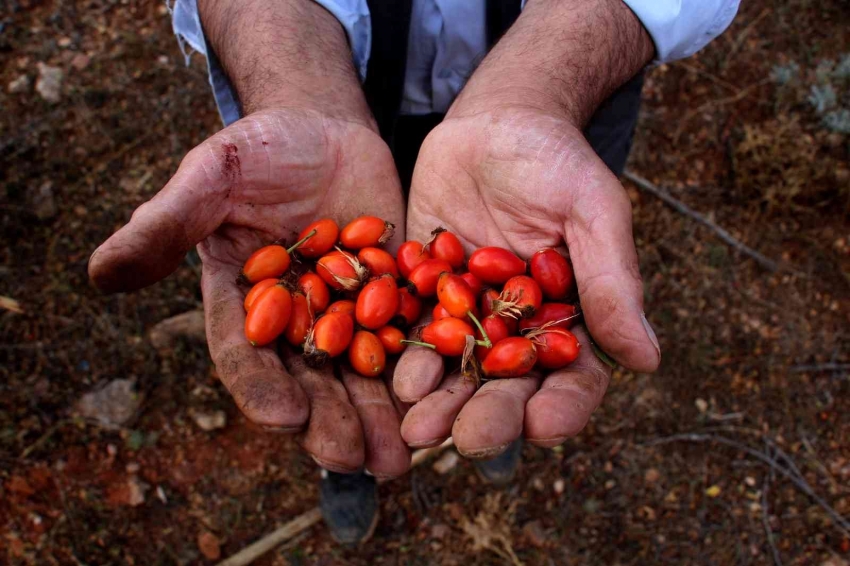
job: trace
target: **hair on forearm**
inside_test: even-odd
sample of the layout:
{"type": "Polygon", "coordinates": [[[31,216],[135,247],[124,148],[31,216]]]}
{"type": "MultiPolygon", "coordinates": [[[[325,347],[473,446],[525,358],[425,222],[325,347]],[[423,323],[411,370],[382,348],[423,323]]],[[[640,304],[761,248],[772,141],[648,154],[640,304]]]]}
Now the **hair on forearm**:
{"type": "Polygon", "coordinates": [[[504,92],[506,98],[523,101],[525,105],[537,105],[548,108],[557,108],[578,124],[583,124],[590,116],[597,105],[638,72],[652,57],[654,46],[643,26],[622,0],[529,0],[523,14],[493,49],[462,93],[460,99],[492,98],[494,92],[504,92]]]}
{"type": "Polygon", "coordinates": [[[244,112],[249,113],[268,105],[269,101],[308,101],[329,107],[361,106],[362,95],[345,32],[335,17],[311,0],[254,0],[250,2],[227,0],[199,0],[199,9],[204,30],[209,44],[235,90],[244,112]]]}

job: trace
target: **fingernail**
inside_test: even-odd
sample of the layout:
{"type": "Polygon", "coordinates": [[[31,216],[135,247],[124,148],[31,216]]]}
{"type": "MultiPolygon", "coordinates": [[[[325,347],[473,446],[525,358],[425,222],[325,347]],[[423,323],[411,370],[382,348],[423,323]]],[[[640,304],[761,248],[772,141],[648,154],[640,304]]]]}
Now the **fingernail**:
{"type": "Polygon", "coordinates": [[[356,472],[358,468],[353,468],[346,466],[333,463],[319,458],[311,454],[311,458],[315,461],[314,462],[324,469],[332,472],[344,474],[348,474],[356,472]]]}
{"type": "Polygon", "coordinates": [[[486,459],[494,457],[500,454],[506,450],[510,443],[507,443],[499,446],[481,448],[469,450],[463,450],[458,447],[458,451],[463,456],[470,459],[486,459]]]}
{"type": "Polygon", "coordinates": [[[101,248],[99,247],[92,252],[92,253],[88,259],[87,264],[87,269],[89,265],[90,266],[92,261],[101,248]]]}
{"type": "Polygon", "coordinates": [[[434,439],[421,441],[411,441],[407,442],[408,446],[412,448],[429,448],[440,444],[446,439],[441,437],[441,438],[434,439]]]}
{"type": "Polygon", "coordinates": [[[641,318],[643,325],[648,336],[650,340],[654,346],[660,359],[661,355],[660,346],[656,334],[647,319],[644,312],[642,313],[641,318]]]}
{"type": "Polygon", "coordinates": [[[374,477],[378,481],[385,481],[394,479],[398,477],[398,474],[393,474],[375,473],[364,467],[363,473],[368,477],[374,477]]]}
{"type": "Polygon", "coordinates": [[[304,427],[300,426],[279,426],[263,425],[262,428],[268,432],[289,434],[290,433],[294,433],[299,431],[304,427]]]}

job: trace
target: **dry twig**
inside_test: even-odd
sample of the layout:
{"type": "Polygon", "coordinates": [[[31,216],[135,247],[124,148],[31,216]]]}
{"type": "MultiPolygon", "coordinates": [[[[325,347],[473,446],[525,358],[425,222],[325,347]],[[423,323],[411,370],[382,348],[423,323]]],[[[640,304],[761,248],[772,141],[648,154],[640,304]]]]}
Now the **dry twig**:
{"type": "MultiPolygon", "coordinates": [[[[780,553],[776,545],[773,532],[769,522],[768,495],[769,487],[775,476],[773,468],[766,474],[763,482],[762,497],[762,520],[764,527],[768,544],[771,550],[775,566],[783,566],[780,553]]],[[[767,453],[769,457],[769,450],[767,453]]]]}
{"type": "MultiPolygon", "coordinates": [[[[251,563],[264,554],[313,526],[321,520],[321,510],[315,507],[297,517],[221,562],[216,566],[245,566],[251,563]]],[[[453,445],[451,437],[439,446],[427,449],[419,450],[412,455],[411,463],[412,467],[418,466],[434,455],[453,445]]]]}
{"type": "Polygon", "coordinates": [[[714,74],[707,71],[695,65],[694,66],[683,60],[672,63],[673,66],[681,67],[686,70],[707,78],[716,84],[731,91],[736,93],[740,91],[740,87],[733,84],[720,78],[714,74]]]}
{"type": "Polygon", "coordinates": [[[623,176],[634,183],[640,188],[652,194],[679,212],[689,217],[714,231],[720,239],[735,249],[750,257],[766,269],[773,272],[780,268],[779,264],[741,242],[724,229],[701,214],[695,211],[671,195],[667,191],[656,186],[645,179],[630,171],[626,171],[623,176]]]}
{"type": "Polygon", "coordinates": [[[61,419],[54,424],[43,434],[36,440],[22,451],[19,457],[22,460],[27,458],[31,452],[39,448],[46,442],[62,427],[72,421],[69,419],[61,419]]]}
{"type": "Polygon", "coordinates": [[[760,461],[788,479],[801,491],[816,503],[830,517],[837,529],[841,531],[845,536],[850,536],[850,522],[841,515],[830,505],[816,493],[787,455],[773,444],[774,449],[788,464],[787,468],[779,463],[776,459],[763,452],[729,438],[717,435],[696,433],[685,433],[657,439],[646,444],[646,446],[654,446],[676,442],[716,443],[728,446],[741,451],[760,461]]]}
{"type": "Polygon", "coordinates": [[[792,366],[790,370],[795,373],[810,372],[850,372],[850,364],[828,363],[823,364],[803,365],[792,366]]]}

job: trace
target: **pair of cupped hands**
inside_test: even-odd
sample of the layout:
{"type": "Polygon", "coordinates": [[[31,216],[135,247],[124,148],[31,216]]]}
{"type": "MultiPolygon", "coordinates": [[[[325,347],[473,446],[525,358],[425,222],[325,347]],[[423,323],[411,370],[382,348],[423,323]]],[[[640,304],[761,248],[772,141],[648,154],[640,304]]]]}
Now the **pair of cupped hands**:
{"type": "MultiPolygon", "coordinates": [[[[500,88],[502,69],[478,70],[444,119],[426,138],[417,161],[406,204],[392,156],[356,87],[357,103],[323,105],[317,90],[249,106],[246,116],[195,147],[166,186],[91,255],[88,273],[96,286],[106,292],[129,291],[153,284],[173,272],[195,245],[203,263],[202,286],[209,349],[219,377],[247,418],[268,430],[295,434],[301,447],[325,468],[342,473],[365,469],[379,477],[395,477],[409,470],[411,449],[433,446],[451,436],[461,454],[473,458],[494,457],[520,436],[537,446],[552,447],[579,433],[602,400],[612,371],[590,348],[588,330],[599,347],[624,366],[637,371],[654,371],[660,362],[659,345],[643,313],[643,291],[632,233],[630,202],[621,184],[589,146],[581,131],[582,119],[547,101],[534,90],[500,88]],[[584,347],[577,361],[561,371],[486,382],[478,389],[429,349],[410,346],[382,379],[360,377],[341,363],[314,370],[289,346],[255,348],[245,339],[243,301],[247,288],[236,282],[245,259],[259,247],[280,239],[289,240],[312,221],[329,216],[342,225],[360,215],[375,215],[396,225],[395,237],[385,246],[392,252],[407,238],[424,242],[439,225],[458,235],[468,253],[481,246],[502,246],[525,258],[550,246],[570,255],[586,326],[573,329],[584,347]],[[475,79],[488,71],[494,80],[475,79]]],[[[325,88],[328,97],[344,91],[325,88]]]]}

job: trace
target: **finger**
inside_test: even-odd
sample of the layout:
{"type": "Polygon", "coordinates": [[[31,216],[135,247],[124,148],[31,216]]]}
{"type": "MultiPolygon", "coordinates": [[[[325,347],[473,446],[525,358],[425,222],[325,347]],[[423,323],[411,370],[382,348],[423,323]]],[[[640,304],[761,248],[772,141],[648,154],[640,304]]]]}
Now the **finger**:
{"type": "Polygon", "coordinates": [[[403,401],[409,403],[415,403],[422,399],[434,390],[439,385],[444,373],[444,361],[442,356],[429,348],[410,345],[402,354],[396,367],[393,379],[393,385],[396,395],[403,401]]]}
{"type": "Polygon", "coordinates": [[[227,215],[229,208],[228,197],[231,187],[239,181],[240,171],[238,152],[234,144],[217,142],[212,138],[189,153],[182,162],[177,172],[163,189],[152,199],[138,208],[133,214],[129,223],[116,232],[91,255],[88,268],[90,279],[99,290],[108,293],[135,290],[149,285],[172,273],[180,264],[189,250],[216,229],[227,215]]]}
{"type": "Polygon", "coordinates": [[[452,425],[466,402],[470,399],[475,392],[475,385],[472,379],[465,377],[457,372],[444,379],[439,388],[428,395],[411,407],[401,424],[401,435],[408,445],[415,448],[424,448],[439,445],[452,434],[452,425]]]}
{"type": "MultiPolygon", "coordinates": [[[[402,402],[411,404],[419,401],[437,388],[443,378],[445,370],[443,357],[430,348],[409,345],[400,356],[393,372],[393,390],[395,394],[402,402]]],[[[430,312],[426,312],[420,319],[418,323],[408,334],[408,338],[412,340],[419,340],[420,329],[430,322],[431,318],[430,312]]]]}
{"type": "Polygon", "coordinates": [[[239,408],[251,421],[267,427],[289,432],[301,429],[307,421],[309,414],[309,405],[307,397],[299,385],[285,370],[277,354],[271,348],[254,348],[244,336],[244,325],[243,292],[235,283],[238,267],[205,260],[202,277],[202,290],[204,299],[206,330],[211,357],[221,380],[230,392],[239,408]]]}
{"type": "Polygon", "coordinates": [[[585,427],[593,412],[600,404],[610,381],[611,369],[596,356],[591,347],[587,333],[582,327],[572,329],[582,345],[580,354],[576,361],[566,368],[554,372],[545,379],[540,389],[527,403],[525,413],[525,437],[533,444],[545,447],[555,446],[576,435],[585,427]]]}
{"type": "Polygon", "coordinates": [[[387,359],[386,366],[383,377],[384,382],[388,392],[392,400],[400,419],[402,420],[410,409],[412,405],[401,400],[394,390],[393,382],[395,369],[398,362],[398,358],[392,357],[387,359]]]}
{"type": "Polygon", "coordinates": [[[310,418],[306,429],[298,438],[299,445],[323,468],[340,473],[350,473],[362,469],[365,459],[364,433],[357,412],[351,403],[342,382],[334,377],[332,365],[327,363],[323,368],[315,369],[307,366],[302,356],[286,345],[281,351],[281,355],[287,368],[304,390],[310,402],[310,418]]]}
{"type": "MultiPolygon", "coordinates": [[[[635,371],[650,372],[656,370],[660,362],[660,348],[656,337],[643,312],[643,289],[633,237],[630,201],[617,179],[606,168],[603,172],[593,173],[575,198],[565,228],[566,239],[575,271],[580,299],[589,331],[600,347],[623,365],[635,371]]],[[[598,169],[604,168],[600,161],[598,169]]]]}
{"type": "Polygon", "coordinates": [[[349,399],[356,410],[362,426],[365,443],[365,469],[379,478],[388,478],[397,477],[409,471],[411,460],[411,454],[400,433],[400,418],[384,382],[380,379],[362,377],[344,365],[342,371],[343,384],[348,393],[349,399]]]}
{"type": "Polygon", "coordinates": [[[528,377],[495,380],[485,383],[465,405],[454,422],[452,429],[452,436],[459,453],[470,458],[490,458],[504,451],[508,445],[522,435],[525,406],[538,387],[539,378],[536,374],[528,377]]]}

